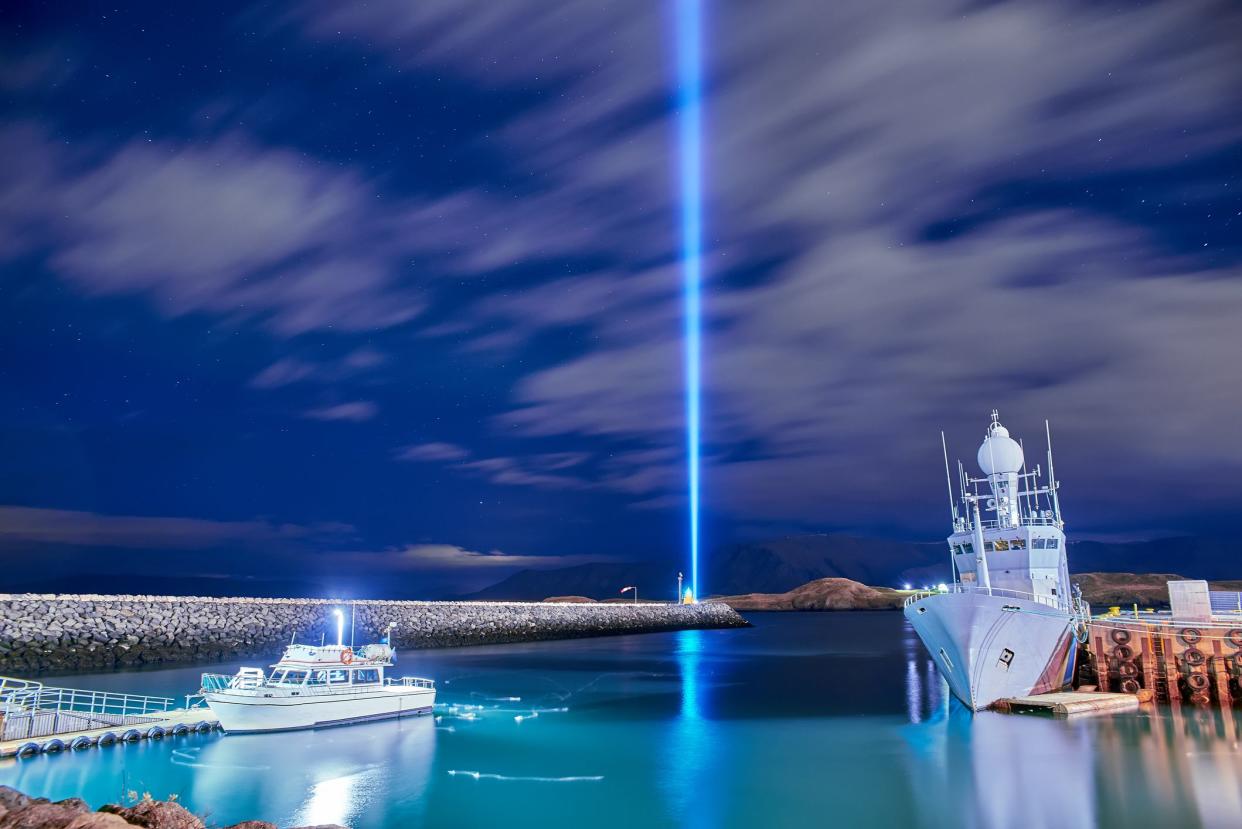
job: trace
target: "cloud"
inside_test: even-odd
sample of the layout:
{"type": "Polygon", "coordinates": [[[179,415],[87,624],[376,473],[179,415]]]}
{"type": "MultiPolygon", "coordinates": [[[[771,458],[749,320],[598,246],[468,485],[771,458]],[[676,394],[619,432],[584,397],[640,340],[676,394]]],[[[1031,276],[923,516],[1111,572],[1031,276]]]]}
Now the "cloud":
{"type": "Polygon", "coordinates": [[[282,358],[264,369],[251,380],[251,385],[256,388],[267,389],[276,388],[298,382],[314,376],[318,371],[317,365],[293,358],[282,358]]]}
{"type": "Polygon", "coordinates": [[[454,461],[462,460],[469,457],[469,452],[462,447],[455,444],[443,442],[431,442],[420,444],[414,444],[399,449],[395,454],[396,458],[400,460],[421,462],[454,461]]]}
{"type": "MultiPolygon", "coordinates": [[[[1121,206],[1145,195],[1184,203],[1222,192],[1215,181],[1137,194],[1121,185],[1175,175],[1182,165],[1235,149],[1242,140],[1242,111],[1236,107],[1238,9],[1215,1],[1150,3],[1119,10],[1067,2],[966,3],[942,0],[918,5],[793,3],[758,17],[739,7],[713,6],[708,44],[707,165],[709,228],[705,411],[712,506],[738,518],[848,523],[895,522],[937,490],[935,432],[946,425],[967,448],[993,406],[1034,439],[1046,414],[1059,430],[1063,473],[1073,473],[1092,522],[1126,514],[1135,493],[1109,470],[1143,468],[1155,483],[1143,484],[1156,522],[1178,508],[1156,493],[1176,484],[1190,490],[1204,471],[1234,499],[1242,496],[1242,437],[1229,420],[1242,402],[1232,366],[1242,341],[1232,321],[1242,312],[1241,271],[1231,258],[1162,237],[1162,225],[1121,206]],[[1031,196],[1054,186],[1074,195],[1052,204],[1031,196]]],[[[524,354],[537,335],[583,328],[580,350],[535,368],[513,387],[513,408],[495,419],[506,435],[663,447],[681,428],[682,378],[676,243],[666,19],[663,8],[589,5],[394,3],[304,6],[298,20],[309,37],[382,52],[393,64],[435,68],[497,90],[537,85],[557,91],[498,131],[514,160],[544,187],[517,210],[494,210],[472,197],[453,202],[457,227],[553,228],[494,239],[480,232],[470,254],[476,262],[500,262],[557,251],[597,265],[526,290],[482,295],[453,324],[470,349],[524,354]]],[[[676,460],[617,464],[612,481],[679,488],[676,460]]],[[[472,462],[477,473],[516,481],[541,475],[504,457],[472,462]]]]}
{"type": "Polygon", "coordinates": [[[0,506],[0,545],[47,544],[147,549],[193,550],[227,546],[266,546],[287,544],[293,542],[339,541],[351,537],[354,529],[350,525],[327,523],[304,525],[286,523],[278,524],[264,520],[236,521],[219,521],[196,518],[104,515],[92,512],[15,506],[0,506]]]}
{"type": "Polygon", "coordinates": [[[382,366],[387,362],[387,356],[382,352],[366,347],[355,349],[337,360],[313,361],[292,357],[281,358],[265,368],[251,379],[250,386],[261,389],[272,389],[307,381],[323,383],[335,383],[382,366]]]}
{"type": "Polygon", "coordinates": [[[231,319],[254,319],[279,339],[314,331],[363,332],[393,327],[416,318],[426,305],[421,289],[402,283],[400,262],[413,250],[397,235],[402,231],[376,211],[374,191],[357,171],[317,161],[293,150],[259,145],[241,134],[195,143],[131,141],[110,152],[98,147],[72,154],[57,145],[38,123],[0,127],[0,146],[17,150],[26,163],[0,176],[0,255],[15,255],[37,245],[49,248],[49,263],[60,276],[90,295],[143,295],[169,317],[201,312],[231,319]]]}
{"type": "Polygon", "coordinates": [[[364,422],[372,419],[379,413],[379,408],[373,401],[351,401],[312,409],[304,412],[304,416],[311,419],[330,421],[364,422]]]}
{"type": "Polygon", "coordinates": [[[488,570],[548,569],[579,564],[616,560],[608,556],[592,555],[521,555],[507,554],[497,550],[486,552],[472,551],[453,544],[430,543],[408,545],[393,551],[382,553],[389,563],[401,569],[418,570],[488,570]]]}

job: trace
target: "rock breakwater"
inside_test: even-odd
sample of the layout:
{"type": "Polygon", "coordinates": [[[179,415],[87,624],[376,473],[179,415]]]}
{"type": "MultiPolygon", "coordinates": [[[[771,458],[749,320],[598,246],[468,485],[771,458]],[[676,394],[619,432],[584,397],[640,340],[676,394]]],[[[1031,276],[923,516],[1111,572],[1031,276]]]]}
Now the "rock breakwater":
{"type": "Polygon", "coordinates": [[[275,656],[294,635],[301,642],[333,641],[336,635],[332,609],[341,607],[346,615],[346,637],[352,612],[356,642],[377,641],[390,624],[395,626],[393,639],[398,648],[423,648],[505,643],[684,629],[742,627],[748,623],[726,604],[673,605],[655,604],[577,604],[494,602],[350,601],[323,599],[282,599],[80,595],[0,594],[0,669],[1,673],[24,675],[155,664],[275,656]]]}

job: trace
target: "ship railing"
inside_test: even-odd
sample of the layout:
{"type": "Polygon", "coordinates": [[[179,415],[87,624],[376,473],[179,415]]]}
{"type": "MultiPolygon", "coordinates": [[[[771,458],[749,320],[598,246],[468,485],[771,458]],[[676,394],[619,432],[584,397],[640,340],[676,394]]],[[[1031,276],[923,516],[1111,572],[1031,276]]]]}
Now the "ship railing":
{"type": "Polygon", "coordinates": [[[174,698],[45,686],[41,683],[0,676],[0,739],[7,740],[46,736],[73,731],[155,721],[178,705],[174,698]]]}
{"type": "Polygon", "coordinates": [[[1060,597],[1043,595],[1005,588],[987,588],[979,585],[956,583],[951,585],[947,585],[943,589],[932,589],[916,591],[906,598],[904,605],[908,606],[932,595],[958,593],[972,593],[1030,601],[1075,614],[1076,610],[1060,597]]]}

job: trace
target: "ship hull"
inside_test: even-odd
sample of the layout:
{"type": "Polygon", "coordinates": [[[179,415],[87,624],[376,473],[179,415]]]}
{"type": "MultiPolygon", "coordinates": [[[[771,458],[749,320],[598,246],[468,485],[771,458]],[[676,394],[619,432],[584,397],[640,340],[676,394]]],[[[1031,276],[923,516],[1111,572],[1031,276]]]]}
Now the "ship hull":
{"type": "Polygon", "coordinates": [[[955,696],[972,710],[983,710],[998,700],[1060,690],[1071,682],[1076,652],[1072,617],[1067,612],[1030,600],[966,591],[930,595],[906,606],[905,614],[955,696]]]}
{"type": "MultiPolygon", "coordinates": [[[[351,696],[257,696],[252,693],[228,691],[204,694],[207,704],[219,720],[224,732],[246,733],[293,730],[333,726],[430,713],[435,699],[435,690],[385,686],[365,695],[351,696]]],[[[271,689],[262,689],[269,694],[271,689]]]]}

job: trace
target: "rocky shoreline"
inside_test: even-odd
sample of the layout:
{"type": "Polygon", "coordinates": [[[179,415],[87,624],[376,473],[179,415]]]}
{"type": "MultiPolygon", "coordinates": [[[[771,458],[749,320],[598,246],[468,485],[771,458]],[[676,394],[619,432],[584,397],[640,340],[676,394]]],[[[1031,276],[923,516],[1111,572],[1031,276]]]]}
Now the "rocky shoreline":
{"type": "Polygon", "coordinates": [[[502,602],[348,601],[325,599],[282,599],[80,595],[0,594],[0,672],[26,675],[174,663],[275,656],[294,635],[304,643],[336,638],[333,608],[345,611],[347,636],[352,612],[356,641],[377,641],[390,624],[395,625],[393,639],[398,648],[426,648],[508,643],[686,629],[743,627],[748,624],[736,611],[724,604],[581,604],[502,602]]]}
{"type": "MultiPolygon", "coordinates": [[[[169,801],[158,801],[145,797],[128,806],[108,804],[93,812],[86,802],[78,798],[74,798],[53,802],[43,798],[33,798],[6,786],[0,786],[0,829],[124,829],[135,826],[150,829],[206,829],[206,823],[177,803],[169,801]]],[[[263,821],[249,820],[229,826],[224,829],[280,829],[276,825],[263,821]]],[[[345,829],[334,824],[315,827],[298,827],[295,829],[345,829]]]]}

